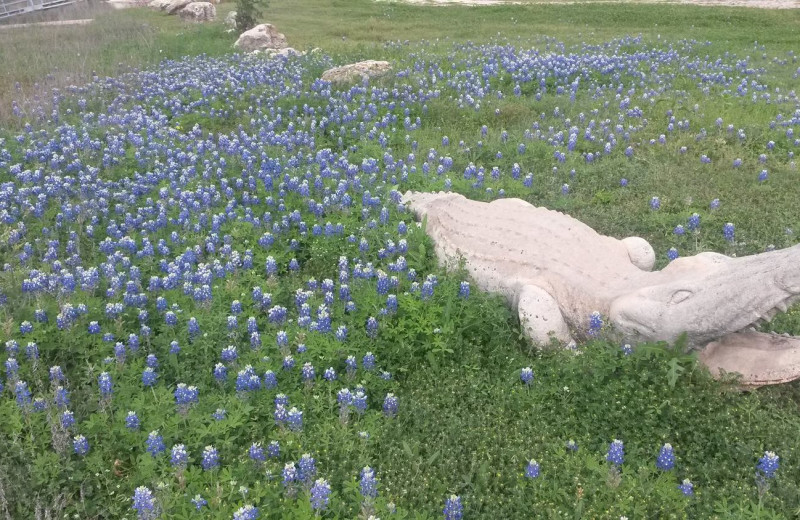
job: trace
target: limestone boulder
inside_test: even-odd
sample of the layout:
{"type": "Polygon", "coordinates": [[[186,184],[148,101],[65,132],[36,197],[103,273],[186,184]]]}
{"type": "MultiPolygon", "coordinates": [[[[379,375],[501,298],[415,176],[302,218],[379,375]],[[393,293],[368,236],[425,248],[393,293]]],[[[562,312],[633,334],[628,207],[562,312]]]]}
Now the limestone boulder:
{"type": "Polygon", "coordinates": [[[392,70],[391,64],[386,61],[367,60],[326,70],[320,79],[334,83],[342,83],[358,81],[363,81],[382,76],[388,73],[392,70]]]}
{"type": "Polygon", "coordinates": [[[191,0],[171,0],[165,4],[161,9],[168,14],[176,14],[182,9],[190,3],[192,3],[191,0]]]}
{"type": "Polygon", "coordinates": [[[224,22],[226,26],[232,29],[236,29],[237,23],[236,25],[236,20],[237,12],[235,11],[230,11],[226,17],[224,21],[224,22]]]}
{"type": "Polygon", "coordinates": [[[213,21],[216,17],[216,7],[210,2],[191,2],[179,11],[179,16],[185,20],[195,22],[204,22],[213,21]]]}
{"type": "Polygon", "coordinates": [[[160,10],[165,10],[167,6],[171,3],[172,0],[152,0],[148,5],[149,7],[160,10]]]}
{"type": "Polygon", "coordinates": [[[281,49],[289,47],[285,36],[277,31],[277,29],[271,24],[261,24],[241,34],[233,46],[245,52],[250,52],[258,50],[273,49],[281,49]]]}

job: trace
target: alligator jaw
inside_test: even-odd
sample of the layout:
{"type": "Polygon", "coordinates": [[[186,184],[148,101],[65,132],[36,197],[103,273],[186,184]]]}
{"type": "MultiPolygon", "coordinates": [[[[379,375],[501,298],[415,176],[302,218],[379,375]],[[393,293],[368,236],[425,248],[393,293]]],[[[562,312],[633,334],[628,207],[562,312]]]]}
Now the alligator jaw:
{"type": "Polygon", "coordinates": [[[800,337],[788,336],[750,331],[731,333],[708,344],[699,354],[699,358],[709,369],[714,377],[718,377],[725,373],[741,373],[740,384],[746,388],[755,388],[767,385],[786,383],[800,378],[800,337]]]}

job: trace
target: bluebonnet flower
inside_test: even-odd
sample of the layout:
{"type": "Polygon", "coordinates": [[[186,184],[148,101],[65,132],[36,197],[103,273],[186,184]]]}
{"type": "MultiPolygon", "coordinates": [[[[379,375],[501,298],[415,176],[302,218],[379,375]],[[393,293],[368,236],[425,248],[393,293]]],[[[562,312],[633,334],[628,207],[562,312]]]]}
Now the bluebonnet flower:
{"type": "Polygon", "coordinates": [[[282,366],[284,370],[291,370],[295,365],[295,361],[293,357],[294,356],[288,355],[284,357],[282,366]]]}
{"type": "Polygon", "coordinates": [[[293,462],[286,463],[282,472],[283,482],[283,487],[288,487],[297,482],[298,480],[298,473],[295,465],[293,462]]]}
{"type": "Polygon", "coordinates": [[[660,470],[665,471],[669,471],[674,467],[675,463],[675,459],[673,450],[672,446],[668,442],[661,447],[658,457],[657,456],[656,465],[660,470]]]}
{"type": "Polygon", "coordinates": [[[434,285],[431,280],[427,280],[422,284],[421,293],[421,298],[424,300],[428,300],[433,297],[434,293],[434,285]]]}
{"type": "Polygon", "coordinates": [[[653,196],[650,201],[650,207],[652,210],[656,210],[660,209],[661,203],[659,197],[655,196],[653,196]]]}
{"type": "MultiPolygon", "coordinates": [[[[178,342],[174,340],[170,342],[170,348],[169,353],[175,355],[179,353],[180,353],[181,349],[178,342]]],[[[190,326],[192,322],[190,320],[190,326]]]]}
{"type": "Polygon", "coordinates": [[[288,413],[284,405],[278,404],[275,409],[273,415],[276,425],[283,427],[288,419],[288,413]]]}
{"type": "Polygon", "coordinates": [[[627,356],[633,353],[633,349],[632,345],[626,343],[621,346],[621,349],[623,353],[623,355],[627,356]]]}
{"type": "Polygon", "coordinates": [[[346,372],[348,377],[352,378],[355,376],[357,368],[357,362],[355,356],[348,356],[345,361],[346,367],[346,372]]]}
{"type": "Polygon", "coordinates": [[[180,468],[185,468],[188,463],[188,453],[184,444],[178,444],[172,447],[171,453],[170,462],[173,467],[180,468]]]}
{"type": "Polygon", "coordinates": [[[225,419],[227,414],[226,410],[222,408],[217,408],[211,415],[213,419],[217,421],[221,421],[225,419]]]}
{"type": "Polygon", "coordinates": [[[461,520],[463,516],[463,508],[460,497],[456,495],[452,495],[445,500],[445,506],[443,510],[443,513],[445,520],[461,520]]]}
{"type": "Polygon", "coordinates": [[[19,363],[16,358],[8,358],[5,362],[6,376],[9,381],[12,381],[16,379],[18,374],[19,368],[19,363]]]}
{"type": "Polygon", "coordinates": [[[142,374],[141,380],[143,385],[147,387],[153,386],[157,380],[157,374],[154,369],[150,367],[146,367],[142,374]]]}
{"type": "Polygon", "coordinates": [[[520,377],[521,381],[527,385],[531,384],[534,378],[534,373],[531,367],[524,367],[520,373],[520,377]]]}
{"type": "Polygon", "coordinates": [[[99,334],[101,329],[99,323],[96,321],[92,321],[89,323],[88,330],[89,334],[99,334]]]}
{"type": "Polygon", "coordinates": [[[567,441],[566,446],[567,450],[575,452],[576,450],[577,452],[579,448],[577,444],[574,440],[571,439],[567,441]]]}
{"type": "Polygon", "coordinates": [[[196,510],[196,511],[200,511],[203,507],[207,505],[207,500],[202,497],[201,495],[197,494],[191,501],[194,506],[195,506],[196,510]]]}
{"type": "Polygon", "coordinates": [[[733,242],[735,235],[735,228],[734,224],[729,222],[723,226],[723,234],[725,239],[729,242],[733,242]]]}
{"type": "Polygon", "coordinates": [[[373,499],[378,497],[378,482],[373,469],[367,466],[361,470],[359,487],[361,495],[366,499],[373,499]]]}
{"type": "Polygon", "coordinates": [[[127,429],[134,431],[138,430],[140,426],[140,421],[135,411],[128,411],[125,420],[125,425],[127,429]]]}
{"type": "Polygon", "coordinates": [[[676,235],[681,236],[685,234],[685,231],[684,226],[679,224],[674,228],[673,233],[676,235]]]}
{"type": "Polygon", "coordinates": [[[538,477],[540,472],[540,467],[538,462],[532,459],[527,463],[525,470],[525,476],[532,479],[538,477]]]}
{"type": "Polygon", "coordinates": [[[33,325],[28,321],[23,321],[20,325],[19,329],[21,334],[25,335],[33,331],[33,325]]]}
{"type": "Polygon", "coordinates": [[[689,479],[684,479],[681,484],[678,485],[678,489],[682,492],[684,496],[690,497],[694,495],[693,484],[689,479]]]}
{"type": "Polygon", "coordinates": [[[213,370],[213,375],[216,381],[220,382],[220,383],[224,382],[227,378],[227,367],[221,363],[217,363],[213,370]]]}
{"type": "Polygon", "coordinates": [[[267,454],[269,458],[276,458],[280,456],[280,446],[278,441],[271,441],[267,446],[267,454]]]}
{"type": "Polygon", "coordinates": [[[763,182],[767,180],[768,178],[768,171],[765,169],[759,173],[759,174],[758,178],[759,182],[763,182]]]}
{"type": "Polygon", "coordinates": [[[375,368],[375,355],[371,352],[367,352],[364,356],[362,362],[362,366],[365,370],[370,371],[375,368]]]}
{"type": "Polygon", "coordinates": [[[40,323],[47,323],[48,321],[48,317],[46,312],[42,309],[36,309],[34,315],[36,321],[40,323]]]}
{"type": "Polygon", "coordinates": [[[224,348],[221,353],[221,358],[223,362],[228,363],[234,362],[238,357],[236,346],[231,345],[224,348]]]}
{"type": "Polygon", "coordinates": [[[219,456],[218,452],[214,446],[206,446],[203,451],[201,461],[201,465],[203,469],[207,471],[215,468],[219,466],[219,456]]]}
{"type": "Polygon", "coordinates": [[[462,298],[468,298],[470,294],[470,286],[469,282],[465,281],[460,282],[459,292],[459,296],[462,298]]]}
{"type": "Polygon", "coordinates": [[[675,247],[671,247],[667,252],[667,256],[669,260],[669,261],[673,261],[679,257],[679,253],[677,249],[675,247]]]}
{"type": "Polygon", "coordinates": [[[54,396],[54,402],[58,408],[65,408],[70,405],[69,391],[65,388],[61,386],[58,386],[55,391],[54,396]]]}
{"type": "Polygon", "coordinates": [[[257,520],[260,515],[258,508],[252,505],[245,505],[236,511],[233,516],[233,520],[257,520]]]}
{"type": "Polygon", "coordinates": [[[624,445],[621,440],[615,439],[610,445],[609,449],[606,456],[606,460],[610,462],[616,466],[622,465],[624,460],[624,445]]]}
{"type": "Polygon", "coordinates": [[[249,449],[248,454],[249,458],[257,464],[263,463],[266,459],[266,454],[261,444],[262,443],[253,443],[249,449]]]}
{"type": "Polygon", "coordinates": [[[188,333],[190,337],[195,336],[199,334],[200,330],[198,322],[195,317],[190,317],[187,327],[188,333]]]}
{"type": "Polygon", "coordinates": [[[72,411],[68,410],[64,410],[61,414],[60,419],[61,426],[65,429],[67,429],[74,425],[75,421],[74,415],[72,411]]]}
{"type": "Polygon", "coordinates": [[[359,389],[353,395],[352,404],[356,410],[359,415],[363,414],[367,408],[367,396],[364,391],[359,389]]]}
{"type": "Polygon", "coordinates": [[[90,447],[88,441],[84,435],[78,435],[73,438],[73,449],[76,454],[80,456],[85,456],[89,451],[90,447]]]}
{"type": "Polygon", "coordinates": [[[323,376],[323,377],[326,381],[331,382],[337,379],[337,375],[335,370],[333,367],[329,367],[324,371],[323,376]]]}
{"type": "Polygon", "coordinates": [[[65,378],[62,367],[57,365],[50,367],[49,372],[49,380],[54,383],[59,382],[64,380],[65,378]]]}
{"type": "Polygon", "coordinates": [[[602,328],[604,324],[601,314],[597,310],[591,313],[589,320],[589,327],[588,334],[591,336],[598,334],[602,328]]]}
{"type": "Polygon", "coordinates": [[[772,479],[779,467],[779,457],[773,452],[769,451],[765,451],[763,456],[759,460],[757,467],[758,474],[765,479],[772,479]]]}
{"type": "Polygon", "coordinates": [[[694,231],[700,228],[700,218],[699,214],[695,213],[694,213],[689,217],[688,222],[688,226],[689,230],[694,231]]]}
{"type": "Polygon", "coordinates": [[[242,311],[242,305],[240,301],[238,300],[234,300],[231,302],[230,311],[235,315],[239,315],[242,311]]]}
{"type": "Polygon", "coordinates": [[[316,460],[309,454],[307,453],[302,455],[297,464],[298,474],[298,479],[309,484],[312,481],[317,472],[316,465],[316,460]]]}
{"type": "Polygon", "coordinates": [[[719,208],[720,204],[720,200],[717,198],[716,198],[711,201],[710,206],[709,206],[711,210],[715,210],[719,208]]]}
{"type": "Polygon", "coordinates": [[[307,362],[303,366],[301,370],[302,378],[304,382],[308,383],[312,383],[315,378],[315,370],[312,364],[307,362]]]}
{"type": "Polygon", "coordinates": [[[385,416],[392,418],[396,416],[398,411],[398,400],[396,396],[392,393],[388,393],[385,398],[382,409],[385,416]]]}
{"type": "Polygon", "coordinates": [[[298,432],[302,431],[303,427],[303,412],[299,410],[295,407],[293,407],[287,412],[286,421],[289,429],[294,432],[298,432]]]}
{"type": "Polygon", "coordinates": [[[153,430],[155,431],[150,432],[146,441],[146,450],[151,456],[156,457],[166,449],[163,441],[163,437],[160,435],[158,430],[153,430]]]}
{"type": "Polygon", "coordinates": [[[272,370],[268,370],[264,373],[263,380],[263,384],[266,389],[271,389],[276,387],[278,383],[277,378],[275,374],[272,370]]]}
{"type": "Polygon", "coordinates": [[[570,191],[570,187],[569,184],[565,183],[561,186],[561,194],[564,195],[568,195],[570,191]]]}
{"type": "Polygon", "coordinates": [[[378,328],[378,323],[377,319],[373,317],[368,317],[366,324],[366,330],[367,334],[370,338],[374,338],[377,336],[378,328]]]}
{"type": "Polygon", "coordinates": [[[318,479],[312,487],[310,493],[311,493],[310,500],[312,509],[316,511],[324,511],[329,505],[331,489],[327,481],[323,479],[318,479]]]}
{"type": "Polygon", "coordinates": [[[158,517],[160,513],[153,493],[148,487],[140,486],[135,489],[132,499],[132,509],[136,511],[137,517],[140,520],[152,520],[158,517]]]}
{"type": "Polygon", "coordinates": [[[112,382],[110,374],[107,372],[102,372],[98,377],[98,384],[100,392],[102,398],[109,398],[112,393],[112,382]]]}

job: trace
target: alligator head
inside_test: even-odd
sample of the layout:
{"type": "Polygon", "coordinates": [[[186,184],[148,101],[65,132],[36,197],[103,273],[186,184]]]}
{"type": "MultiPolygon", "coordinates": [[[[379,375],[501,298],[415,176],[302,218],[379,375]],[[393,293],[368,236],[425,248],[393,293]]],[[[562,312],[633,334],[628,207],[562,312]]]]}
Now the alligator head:
{"type": "Polygon", "coordinates": [[[610,310],[610,320],[625,338],[636,341],[674,341],[685,332],[691,347],[704,349],[699,358],[713,371],[740,372],[747,385],[756,386],[783,382],[800,378],[800,338],[754,332],[754,327],[768,321],[800,299],[800,244],[790,248],[739,258],[733,258],[714,253],[705,253],[675,260],[660,272],[651,273],[652,283],[613,300],[610,310]]]}

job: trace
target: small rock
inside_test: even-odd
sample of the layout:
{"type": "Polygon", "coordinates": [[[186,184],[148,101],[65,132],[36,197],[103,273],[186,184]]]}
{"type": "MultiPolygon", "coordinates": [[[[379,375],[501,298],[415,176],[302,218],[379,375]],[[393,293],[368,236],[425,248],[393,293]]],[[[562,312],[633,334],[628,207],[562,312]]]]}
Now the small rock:
{"type": "Polygon", "coordinates": [[[240,49],[245,52],[250,52],[262,49],[281,49],[288,46],[287,40],[283,34],[279,33],[275,27],[271,24],[261,24],[241,34],[234,45],[235,47],[240,49]]]}
{"type": "Polygon", "coordinates": [[[211,2],[191,2],[181,10],[180,9],[179,15],[182,19],[194,22],[205,22],[214,20],[216,16],[216,8],[211,2]]]}
{"type": "Polygon", "coordinates": [[[321,79],[328,82],[337,83],[362,80],[361,81],[381,76],[391,71],[392,68],[388,61],[367,60],[330,69],[323,73],[321,79]]]}
{"type": "Polygon", "coordinates": [[[237,25],[236,22],[237,11],[232,11],[230,12],[229,12],[224,21],[225,25],[235,30],[237,25]]]}

